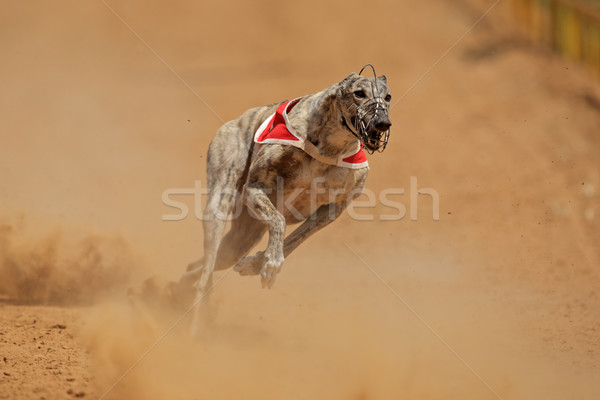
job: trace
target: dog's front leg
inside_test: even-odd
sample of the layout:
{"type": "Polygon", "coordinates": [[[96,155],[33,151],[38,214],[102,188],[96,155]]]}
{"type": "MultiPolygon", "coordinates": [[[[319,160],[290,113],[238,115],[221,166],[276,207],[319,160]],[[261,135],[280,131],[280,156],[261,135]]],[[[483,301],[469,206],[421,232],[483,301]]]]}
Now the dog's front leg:
{"type": "Polygon", "coordinates": [[[314,233],[328,225],[340,216],[346,206],[342,204],[333,204],[322,205],[306,220],[287,237],[284,242],[284,254],[286,257],[303,242],[314,233]]]}
{"type": "Polygon", "coordinates": [[[260,255],[260,259],[255,261],[262,261],[262,266],[260,270],[261,282],[263,287],[271,288],[284,261],[284,249],[283,242],[286,225],[285,218],[272,203],[267,195],[267,189],[258,185],[253,185],[249,184],[244,189],[243,196],[243,200],[249,211],[254,217],[264,221],[268,228],[269,232],[269,239],[267,247],[264,253],[260,255]]]}
{"type": "MultiPolygon", "coordinates": [[[[345,203],[332,203],[320,207],[284,240],[283,251],[285,258],[311,235],[329,224],[339,217],[346,207],[345,203]]],[[[233,269],[243,275],[255,275],[259,273],[265,256],[263,252],[258,252],[256,255],[243,258],[236,265],[233,269]]]]}

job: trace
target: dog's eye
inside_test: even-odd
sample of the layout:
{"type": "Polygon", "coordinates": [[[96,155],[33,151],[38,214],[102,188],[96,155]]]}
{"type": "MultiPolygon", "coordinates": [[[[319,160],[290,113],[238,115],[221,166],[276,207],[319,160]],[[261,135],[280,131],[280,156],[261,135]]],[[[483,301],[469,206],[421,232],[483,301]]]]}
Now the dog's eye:
{"type": "Polygon", "coordinates": [[[354,96],[358,98],[364,98],[366,96],[364,91],[362,90],[358,90],[354,92],[354,96]]]}
{"type": "Polygon", "coordinates": [[[390,102],[392,97],[389,93],[388,95],[386,95],[384,99],[385,99],[386,102],[390,102]]]}

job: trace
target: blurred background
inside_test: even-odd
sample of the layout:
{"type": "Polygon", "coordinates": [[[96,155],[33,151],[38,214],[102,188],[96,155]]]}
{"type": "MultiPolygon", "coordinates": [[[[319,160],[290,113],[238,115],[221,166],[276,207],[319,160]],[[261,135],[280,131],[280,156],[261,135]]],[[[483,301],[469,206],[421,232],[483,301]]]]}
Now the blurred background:
{"type": "Polygon", "coordinates": [[[600,3],[596,0],[580,0],[576,1],[570,0],[542,0],[522,1],[512,0],[512,11],[519,21],[525,25],[529,38],[536,42],[547,46],[567,57],[582,62],[587,68],[591,75],[598,77],[600,73],[600,3]]]}
{"type": "MultiPolygon", "coordinates": [[[[370,63],[387,78],[393,94],[392,133],[386,152],[368,157],[371,170],[366,186],[377,194],[387,188],[405,188],[394,200],[410,208],[410,178],[416,176],[419,188],[434,188],[440,195],[440,221],[433,221],[431,197],[418,195],[418,219],[380,220],[395,211],[379,203],[368,222],[346,216],[307,241],[289,257],[273,291],[262,291],[258,280],[228,274],[216,290],[218,339],[192,351],[179,342],[166,343],[109,395],[115,398],[309,398],[382,399],[404,397],[426,399],[597,398],[600,349],[600,251],[597,244],[600,233],[600,2],[590,0],[314,1],[291,2],[259,1],[3,1],[0,16],[0,291],[4,315],[24,312],[15,302],[34,315],[50,315],[45,303],[70,307],[95,294],[125,287],[155,273],[176,280],[188,263],[202,257],[202,223],[193,215],[194,197],[178,197],[191,211],[184,221],[163,221],[163,215],[175,212],[161,201],[163,190],[194,187],[196,181],[205,182],[205,153],[216,129],[249,108],[320,91],[370,63]]],[[[100,396],[162,330],[137,331],[116,311],[87,322],[89,329],[74,339],[84,344],[92,362],[89,382],[82,384],[88,396],[100,396]],[[120,357],[124,346],[131,349],[130,357],[120,357]]],[[[35,398],[17,380],[3,383],[10,398],[35,398]]],[[[68,395],[60,384],[46,396],[68,395]]],[[[47,380],[33,368],[26,376],[47,380]]]]}

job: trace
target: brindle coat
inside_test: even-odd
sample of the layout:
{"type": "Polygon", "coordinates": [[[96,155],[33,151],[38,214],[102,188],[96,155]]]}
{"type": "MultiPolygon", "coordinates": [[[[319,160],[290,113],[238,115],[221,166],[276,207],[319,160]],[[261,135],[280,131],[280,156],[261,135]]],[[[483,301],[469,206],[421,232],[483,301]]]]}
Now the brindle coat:
{"type": "MultiPolygon", "coordinates": [[[[188,286],[195,283],[199,296],[203,295],[212,281],[212,272],[234,266],[243,276],[260,274],[263,287],[272,286],[285,258],[308,237],[334,220],[363,189],[369,168],[351,169],[327,164],[315,159],[301,149],[289,145],[265,144],[258,147],[253,143],[254,134],[263,121],[273,114],[281,103],[249,109],[237,119],[226,123],[218,130],[209,147],[207,159],[207,171],[209,195],[204,215],[204,258],[190,265],[179,283],[188,286]],[[223,237],[226,224],[224,217],[230,214],[240,195],[244,206],[239,216],[233,219],[230,231],[223,237]],[[268,229],[269,237],[267,248],[253,256],[246,256],[268,229]],[[286,224],[301,222],[301,225],[284,239],[286,224]],[[319,183],[317,199],[310,202],[310,189],[315,190],[315,182],[319,183]],[[286,207],[277,209],[277,198],[282,192],[286,207]]],[[[303,97],[288,114],[291,125],[318,149],[320,155],[334,159],[355,149],[359,140],[350,130],[346,121],[356,121],[357,115],[356,107],[377,95],[384,108],[384,114],[376,120],[377,131],[387,130],[391,124],[387,116],[391,96],[384,76],[369,79],[353,73],[346,78],[321,92],[303,97]]]]}

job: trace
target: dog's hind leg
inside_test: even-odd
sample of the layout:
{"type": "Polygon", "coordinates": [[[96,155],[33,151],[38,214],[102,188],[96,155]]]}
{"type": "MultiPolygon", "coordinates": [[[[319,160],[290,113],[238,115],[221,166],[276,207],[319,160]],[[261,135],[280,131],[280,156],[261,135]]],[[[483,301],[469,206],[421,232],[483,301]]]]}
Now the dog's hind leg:
{"type": "MultiPolygon", "coordinates": [[[[260,240],[267,229],[264,223],[251,216],[245,206],[240,215],[233,215],[231,228],[221,241],[214,263],[213,271],[223,270],[232,266],[248,253],[260,240]]],[[[193,336],[197,333],[198,327],[201,321],[201,308],[203,309],[208,318],[211,314],[208,293],[204,290],[210,290],[212,286],[212,273],[208,278],[205,289],[201,289],[202,281],[198,282],[195,302],[194,317],[191,327],[193,336]],[[204,303],[200,308],[200,302],[204,303]]],[[[190,271],[186,273],[180,282],[180,291],[190,287],[189,281],[196,282],[205,272],[206,259],[204,258],[189,265],[190,271]],[[181,284],[185,280],[189,282],[186,284],[181,284]]]]}
{"type": "Polygon", "coordinates": [[[260,241],[267,229],[265,224],[251,215],[245,206],[240,215],[233,218],[231,228],[222,241],[218,251],[214,270],[222,270],[231,267],[243,257],[260,241]]]}
{"type": "MultiPolygon", "coordinates": [[[[220,271],[231,267],[242,258],[260,241],[267,229],[265,224],[250,215],[246,207],[244,207],[240,215],[232,215],[232,224],[231,228],[223,238],[220,244],[215,261],[213,271],[220,271]]],[[[196,282],[202,273],[202,268],[205,263],[205,258],[199,260],[189,264],[187,270],[182,279],[187,281],[196,282]]]]}
{"type": "Polygon", "coordinates": [[[235,197],[234,193],[225,193],[227,186],[223,185],[217,185],[210,193],[205,211],[203,224],[204,228],[204,257],[201,265],[185,274],[180,283],[185,282],[195,281],[196,295],[194,302],[194,314],[191,329],[192,335],[196,335],[200,321],[200,312],[202,307],[208,312],[208,304],[204,304],[201,308],[201,302],[208,303],[208,294],[212,287],[212,277],[218,250],[220,245],[229,213],[235,201],[235,197]]]}
{"type": "MultiPolygon", "coordinates": [[[[202,260],[189,266],[187,271],[180,280],[181,291],[189,290],[190,286],[194,285],[196,289],[196,298],[194,302],[194,316],[192,324],[192,334],[197,331],[199,322],[200,302],[206,302],[206,297],[212,286],[212,276],[228,217],[238,196],[237,185],[244,173],[249,152],[249,144],[240,140],[239,132],[235,124],[229,122],[218,131],[209,148],[207,159],[207,174],[209,194],[203,216],[204,238],[204,256],[202,260]]],[[[205,304],[204,309],[208,308],[205,304]]]]}

